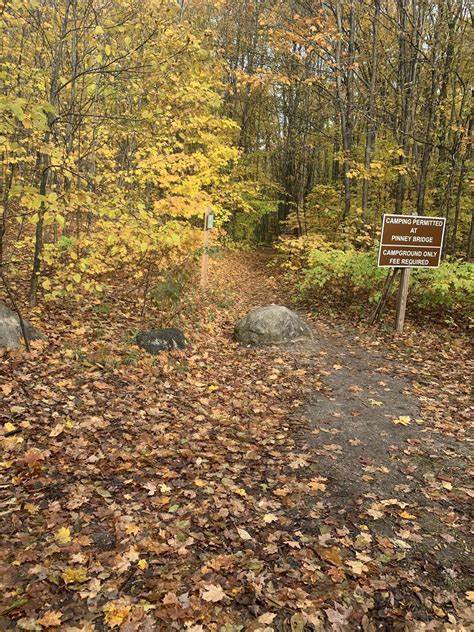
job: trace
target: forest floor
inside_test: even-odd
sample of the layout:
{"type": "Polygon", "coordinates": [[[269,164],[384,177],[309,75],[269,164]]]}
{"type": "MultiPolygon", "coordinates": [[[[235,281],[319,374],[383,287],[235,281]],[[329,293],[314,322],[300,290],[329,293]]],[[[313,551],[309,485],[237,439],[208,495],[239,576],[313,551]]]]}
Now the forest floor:
{"type": "MultiPolygon", "coordinates": [[[[470,503],[468,447],[469,393],[469,344],[463,333],[411,323],[400,338],[305,313],[314,330],[314,341],[285,347],[241,348],[232,339],[233,323],[253,307],[272,302],[291,304],[284,287],[273,277],[265,255],[228,254],[212,261],[210,291],[193,309],[178,314],[173,324],[183,327],[190,343],[185,350],[152,357],[132,346],[131,334],[142,326],[140,308],[121,288],[112,288],[108,300],[70,310],[56,306],[43,311],[41,326],[49,341],[35,342],[31,355],[18,351],[0,354],[0,423],[3,430],[0,495],[0,630],[145,631],[176,630],[233,632],[327,630],[471,630],[473,591],[468,582],[470,503]]],[[[158,311],[149,308],[145,325],[157,324],[158,311]]]]}

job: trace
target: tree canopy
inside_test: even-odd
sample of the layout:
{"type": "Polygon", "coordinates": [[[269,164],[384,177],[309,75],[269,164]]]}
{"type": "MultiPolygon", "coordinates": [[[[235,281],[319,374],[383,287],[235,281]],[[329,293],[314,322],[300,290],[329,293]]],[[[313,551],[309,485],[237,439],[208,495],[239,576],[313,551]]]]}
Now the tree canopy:
{"type": "Polygon", "coordinates": [[[444,254],[471,259],[473,232],[469,174],[472,143],[470,84],[472,31],[468,4],[464,0],[355,2],[291,0],[173,1],[7,0],[2,9],[1,183],[0,260],[13,276],[17,259],[28,266],[30,303],[101,290],[103,277],[119,269],[141,284],[164,269],[182,266],[196,251],[201,218],[206,207],[215,210],[219,224],[235,241],[271,241],[283,233],[296,237],[320,234],[331,242],[369,247],[376,237],[382,212],[440,215],[449,220],[444,254]]]}

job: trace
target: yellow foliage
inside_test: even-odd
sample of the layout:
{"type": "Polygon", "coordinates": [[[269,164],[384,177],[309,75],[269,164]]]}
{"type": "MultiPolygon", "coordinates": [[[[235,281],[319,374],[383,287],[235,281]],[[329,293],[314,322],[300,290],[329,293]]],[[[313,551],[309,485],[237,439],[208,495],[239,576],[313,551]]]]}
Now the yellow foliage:
{"type": "Polygon", "coordinates": [[[60,527],[55,534],[55,539],[57,543],[61,545],[65,545],[71,542],[71,532],[69,527],[60,527]]]}
{"type": "MultiPolygon", "coordinates": [[[[83,72],[80,92],[73,83],[66,57],[61,60],[60,75],[61,88],[57,101],[51,103],[50,60],[34,38],[27,38],[19,26],[28,18],[27,3],[18,2],[18,15],[5,14],[11,45],[23,40],[22,64],[10,86],[12,94],[21,82],[23,96],[0,98],[1,139],[5,146],[4,157],[9,165],[17,164],[11,199],[34,227],[42,220],[45,233],[40,284],[47,300],[64,298],[78,299],[85,293],[102,292],[107,276],[119,271],[140,281],[144,270],[153,266],[162,270],[191,261],[200,237],[201,219],[206,208],[213,208],[218,227],[234,208],[245,208],[243,197],[233,175],[233,167],[239,160],[236,123],[222,115],[223,67],[210,49],[211,43],[201,34],[199,24],[168,19],[178,10],[174,1],[135,3],[133,20],[122,20],[128,12],[126,1],[116,0],[107,11],[98,10],[91,25],[84,28],[80,44],[81,67],[92,68],[108,63],[107,73],[83,72]],[[40,194],[34,184],[38,179],[35,157],[39,151],[50,164],[46,194],[40,194]],[[71,126],[71,98],[76,100],[74,108],[87,114],[80,122],[80,136],[71,126]],[[139,68],[139,73],[122,72],[122,67],[139,68]]],[[[59,45],[61,26],[53,6],[46,3],[42,10],[43,37],[53,46],[59,45]]],[[[32,231],[16,244],[19,251],[34,251],[32,231]]],[[[86,3],[78,2],[78,14],[87,11],[86,3]]],[[[12,54],[12,69],[18,56],[12,54]]]]}
{"type": "Polygon", "coordinates": [[[88,578],[86,569],[81,567],[68,567],[63,571],[62,576],[65,584],[77,583],[81,583],[86,582],[88,578]]]}
{"type": "Polygon", "coordinates": [[[112,601],[106,604],[103,609],[105,614],[105,622],[110,628],[114,628],[120,626],[125,620],[129,615],[131,611],[131,607],[130,605],[118,600],[112,601]]]}

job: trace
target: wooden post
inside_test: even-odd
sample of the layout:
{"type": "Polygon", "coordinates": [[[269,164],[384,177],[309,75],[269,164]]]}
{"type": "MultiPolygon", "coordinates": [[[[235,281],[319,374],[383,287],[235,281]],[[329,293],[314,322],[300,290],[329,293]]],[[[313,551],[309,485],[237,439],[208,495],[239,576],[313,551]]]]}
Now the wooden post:
{"type": "Polygon", "coordinates": [[[403,268],[401,271],[400,283],[398,293],[397,303],[396,320],[396,333],[402,333],[403,331],[405,318],[407,299],[408,294],[409,280],[411,272],[411,268],[403,268]]]}
{"type": "Polygon", "coordinates": [[[203,239],[203,243],[201,259],[201,271],[200,286],[203,290],[207,287],[208,281],[208,250],[209,240],[208,219],[210,211],[207,207],[204,216],[203,239]]]}

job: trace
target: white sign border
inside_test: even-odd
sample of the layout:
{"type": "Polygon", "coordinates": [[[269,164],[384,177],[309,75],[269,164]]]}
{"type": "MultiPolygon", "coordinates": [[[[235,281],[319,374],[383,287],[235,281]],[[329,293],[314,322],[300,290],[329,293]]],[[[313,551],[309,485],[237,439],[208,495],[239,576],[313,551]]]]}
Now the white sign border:
{"type": "Polygon", "coordinates": [[[377,262],[377,268],[405,268],[428,269],[436,269],[440,267],[442,250],[444,244],[444,240],[446,225],[446,217],[429,216],[409,215],[388,213],[384,213],[382,219],[382,223],[380,235],[380,241],[377,262]],[[380,265],[381,251],[383,246],[389,246],[392,244],[383,244],[382,239],[385,222],[385,218],[390,216],[391,217],[401,217],[405,218],[409,217],[425,219],[434,219],[443,221],[443,229],[441,239],[441,246],[432,246],[431,248],[440,249],[440,257],[436,266],[427,266],[405,265],[380,265]]]}

